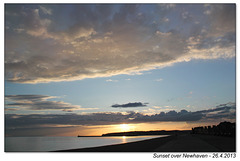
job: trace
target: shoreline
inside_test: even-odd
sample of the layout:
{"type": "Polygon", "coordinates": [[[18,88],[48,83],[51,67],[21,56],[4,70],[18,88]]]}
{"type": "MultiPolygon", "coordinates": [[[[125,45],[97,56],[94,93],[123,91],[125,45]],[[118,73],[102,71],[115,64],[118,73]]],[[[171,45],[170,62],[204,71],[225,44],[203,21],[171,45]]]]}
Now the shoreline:
{"type": "Polygon", "coordinates": [[[127,143],[118,144],[101,146],[97,147],[70,149],[54,151],[52,152],[236,152],[236,138],[234,137],[227,137],[207,135],[187,134],[184,134],[180,135],[171,135],[169,136],[150,139],[139,141],[127,143]]]}
{"type": "Polygon", "coordinates": [[[87,148],[71,149],[62,150],[54,151],[55,152],[150,152],[158,147],[159,145],[164,144],[171,140],[172,140],[177,136],[173,136],[172,135],[164,137],[160,137],[144,140],[138,141],[126,143],[117,144],[109,145],[94,147],[87,148]]]}

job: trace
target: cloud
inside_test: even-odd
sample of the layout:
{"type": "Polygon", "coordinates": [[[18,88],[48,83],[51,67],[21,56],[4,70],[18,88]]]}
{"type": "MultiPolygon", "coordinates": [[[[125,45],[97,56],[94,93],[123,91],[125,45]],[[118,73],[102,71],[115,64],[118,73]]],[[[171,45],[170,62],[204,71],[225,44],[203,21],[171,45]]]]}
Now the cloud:
{"type": "Polygon", "coordinates": [[[118,80],[107,79],[106,82],[118,82],[118,80]]]}
{"type": "Polygon", "coordinates": [[[159,82],[164,80],[161,78],[154,80],[157,81],[159,82]]]}
{"type": "Polygon", "coordinates": [[[9,102],[4,105],[7,107],[16,107],[14,108],[5,108],[6,111],[19,110],[61,110],[67,112],[72,112],[75,110],[90,110],[93,108],[81,108],[81,106],[77,105],[72,105],[72,104],[61,101],[48,101],[48,99],[56,98],[58,97],[43,95],[6,95],[5,98],[6,102],[7,101],[9,102]]]}
{"type": "Polygon", "coordinates": [[[197,121],[201,119],[204,115],[200,112],[199,113],[189,112],[185,110],[181,110],[180,112],[176,112],[175,110],[172,110],[168,112],[160,112],[159,114],[151,115],[147,115],[140,117],[135,118],[135,121],[140,121],[138,122],[144,121],[144,122],[161,121],[197,121]]]}
{"type": "Polygon", "coordinates": [[[39,6],[40,10],[45,14],[50,15],[52,14],[52,10],[47,8],[43,6],[39,6]]]}
{"type": "Polygon", "coordinates": [[[192,123],[204,121],[209,123],[211,122],[215,123],[218,122],[227,121],[236,122],[236,103],[227,103],[212,109],[203,110],[199,111],[191,112],[183,109],[179,113],[173,110],[166,112],[160,112],[159,114],[145,115],[141,113],[133,112],[126,112],[122,113],[118,112],[108,112],[85,114],[77,114],[73,113],[61,114],[5,114],[5,129],[6,135],[18,135],[18,130],[22,131],[21,135],[27,135],[26,131],[37,130],[42,129],[42,127],[50,128],[59,127],[67,127],[85,125],[106,125],[128,123],[135,123],[158,122],[165,122],[169,121],[174,122],[185,122],[192,123]]]}
{"type": "Polygon", "coordinates": [[[213,4],[206,6],[200,4],[191,6],[187,5],[167,4],[169,5],[103,5],[86,5],[82,4],[70,5],[40,5],[27,5],[7,4],[5,7],[6,34],[5,39],[6,48],[5,55],[5,77],[8,81],[20,83],[39,83],[80,80],[85,78],[106,77],[122,74],[135,74],[153,69],[161,68],[170,66],[180,62],[190,61],[194,59],[208,59],[231,58],[235,57],[236,35],[236,6],[229,4],[213,4]],[[193,9],[200,12],[192,12],[193,9]]]}
{"type": "Polygon", "coordinates": [[[21,101],[25,102],[23,101],[39,101],[39,100],[41,101],[53,98],[57,98],[54,96],[38,95],[6,95],[5,98],[6,100],[13,101],[21,102],[21,101]]]}
{"type": "Polygon", "coordinates": [[[177,112],[174,110],[173,110],[166,112],[160,112],[159,114],[147,115],[137,115],[139,116],[135,118],[134,121],[144,122],[161,121],[198,121],[202,120],[207,121],[222,121],[226,120],[235,121],[236,119],[236,104],[234,103],[226,103],[228,104],[223,104],[216,107],[216,108],[205,110],[198,111],[194,112],[190,112],[184,109],[179,112],[177,112]]]}
{"type": "Polygon", "coordinates": [[[229,104],[225,104],[222,106],[211,109],[192,112],[183,109],[179,113],[173,110],[166,112],[161,112],[158,114],[149,115],[145,115],[141,113],[131,112],[119,113],[121,112],[107,112],[86,114],[82,115],[73,113],[65,114],[31,114],[27,115],[23,114],[22,115],[18,114],[5,114],[6,128],[15,127],[39,125],[51,125],[55,124],[60,125],[104,125],[122,123],[122,122],[129,123],[139,122],[168,121],[198,121],[202,120],[209,121],[219,119],[219,121],[229,120],[234,121],[236,120],[236,105],[233,103],[229,104]]]}
{"type": "Polygon", "coordinates": [[[211,5],[206,8],[209,9],[209,12],[207,12],[209,15],[209,19],[213,21],[212,26],[214,30],[215,27],[215,31],[213,31],[213,33],[218,35],[220,34],[222,35],[227,32],[235,32],[236,28],[236,10],[233,10],[232,5],[229,4],[225,5],[211,5]],[[219,32],[223,32],[222,34],[219,32]]]}
{"type": "Polygon", "coordinates": [[[5,108],[5,111],[18,111],[20,109],[14,108],[5,108]]]}
{"type": "Polygon", "coordinates": [[[144,107],[148,105],[145,105],[149,103],[144,103],[144,104],[140,102],[136,102],[134,103],[120,104],[115,104],[110,107],[119,108],[124,108],[139,107],[144,107]]]}

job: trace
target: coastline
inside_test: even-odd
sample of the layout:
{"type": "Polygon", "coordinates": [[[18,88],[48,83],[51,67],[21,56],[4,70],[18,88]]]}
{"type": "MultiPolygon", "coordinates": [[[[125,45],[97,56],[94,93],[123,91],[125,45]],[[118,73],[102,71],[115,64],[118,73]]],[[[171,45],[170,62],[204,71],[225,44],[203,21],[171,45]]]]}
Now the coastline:
{"type": "Polygon", "coordinates": [[[167,136],[165,137],[161,137],[150,139],[139,141],[132,142],[119,144],[110,145],[95,147],[89,148],[71,149],[55,151],[53,152],[150,152],[158,147],[159,145],[164,144],[171,140],[172,140],[177,136],[167,136]]]}
{"type": "Polygon", "coordinates": [[[165,137],[162,137],[150,139],[139,141],[127,143],[111,145],[97,147],[87,148],[71,149],[55,151],[53,152],[236,152],[236,138],[234,137],[227,137],[207,135],[197,135],[187,134],[184,134],[180,135],[173,135],[165,137]]]}

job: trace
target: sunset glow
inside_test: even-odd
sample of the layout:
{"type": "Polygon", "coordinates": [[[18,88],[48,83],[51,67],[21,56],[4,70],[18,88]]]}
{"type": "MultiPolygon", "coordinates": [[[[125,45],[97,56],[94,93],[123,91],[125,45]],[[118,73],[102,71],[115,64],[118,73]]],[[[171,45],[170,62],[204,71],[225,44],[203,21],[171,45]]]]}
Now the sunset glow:
{"type": "Polygon", "coordinates": [[[121,124],[120,125],[119,124],[121,131],[125,132],[130,130],[130,126],[127,124],[121,124]]]}

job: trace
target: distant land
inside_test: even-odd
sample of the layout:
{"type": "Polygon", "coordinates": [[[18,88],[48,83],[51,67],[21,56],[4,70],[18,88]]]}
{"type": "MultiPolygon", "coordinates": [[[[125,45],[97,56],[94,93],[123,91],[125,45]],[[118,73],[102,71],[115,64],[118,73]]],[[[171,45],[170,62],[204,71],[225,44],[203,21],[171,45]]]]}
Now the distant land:
{"type": "Polygon", "coordinates": [[[102,134],[102,136],[138,136],[153,135],[173,135],[183,133],[189,133],[192,131],[190,130],[173,130],[169,131],[163,130],[160,130],[156,131],[138,131],[122,132],[112,133],[102,134]]]}
{"type": "Polygon", "coordinates": [[[102,136],[135,136],[154,135],[175,135],[184,133],[199,134],[211,135],[224,136],[230,136],[234,137],[236,134],[236,123],[233,123],[225,121],[224,122],[220,122],[218,125],[195,127],[191,129],[193,130],[172,130],[168,131],[164,130],[152,131],[136,131],[124,132],[120,132],[112,133],[102,134],[102,136]]]}
{"type": "Polygon", "coordinates": [[[138,136],[157,135],[176,135],[189,133],[194,134],[216,135],[219,136],[230,136],[235,137],[236,133],[236,123],[234,123],[223,121],[225,122],[221,122],[217,125],[196,127],[192,128],[192,130],[168,130],[170,131],[165,130],[139,131],[120,132],[118,132],[102,134],[102,136],[77,136],[80,137],[100,137],[119,136],[138,136]]]}
{"type": "Polygon", "coordinates": [[[186,133],[190,133],[192,131],[190,130],[169,130],[171,131],[163,130],[158,130],[154,131],[135,131],[123,132],[119,132],[109,133],[103,134],[100,136],[84,136],[78,135],[78,137],[101,137],[118,136],[140,136],[157,135],[174,135],[186,133]]]}

